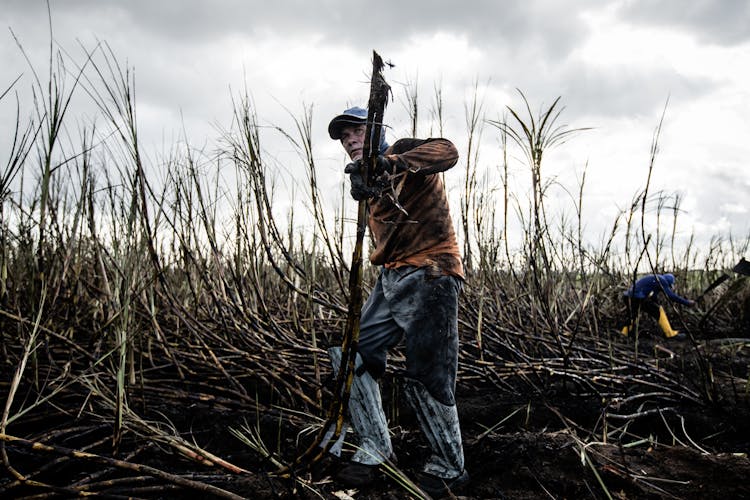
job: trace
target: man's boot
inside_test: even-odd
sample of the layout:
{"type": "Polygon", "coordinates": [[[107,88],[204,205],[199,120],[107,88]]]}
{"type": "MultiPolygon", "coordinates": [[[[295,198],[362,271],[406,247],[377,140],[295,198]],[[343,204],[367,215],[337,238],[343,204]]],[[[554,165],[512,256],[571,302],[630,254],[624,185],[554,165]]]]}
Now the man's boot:
{"type": "Polygon", "coordinates": [[[672,328],[670,324],[665,311],[663,307],[659,305],[659,313],[658,324],[666,338],[678,340],[682,340],[686,337],[685,334],[680,333],[672,328]]]}
{"type": "MultiPolygon", "coordinates": [[[[371,375],[362,369],[362,359],[358,353],[355,362],[355,371],[360,374],[354,376],[349,399],[349,417],[352,427],[360,438],[360,444],[349,464],[342,468],[336,476],[339,481],[349,486],[359,487],[373,482],[378,478],[380,466],[386,461],[394,458],[393,451],[385,415],[382,405],[379,385],[371,375]]],[[[342,351],[340,347],[333,347],[328,350],[335,375],[338,373],[341,362],[342,351]]]]}
{"type": "Polygon", "coordinates": [[[468,482],[469,476],[464,467],[464,457],[457,410],[456,405],[444,405],[431,396],[423,384],[415,379],[406,379],[404,385],[404,392],[407,400],[416,413],[421,428],[427,439],[432,450],[432,454],[426,463],[419,481],[419,486],[432,497],[438,498],[448,495],[451,489],[468,482]]]}

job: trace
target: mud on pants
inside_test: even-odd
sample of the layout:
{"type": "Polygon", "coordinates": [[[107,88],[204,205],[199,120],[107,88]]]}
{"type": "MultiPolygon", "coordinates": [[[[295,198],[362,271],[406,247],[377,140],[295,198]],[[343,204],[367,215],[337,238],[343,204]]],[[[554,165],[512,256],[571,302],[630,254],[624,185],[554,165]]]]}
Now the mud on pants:
{"type": "MultiPolygon", "coordinates": [[[[386,371],[388,351],[404,340],[407,368],[404,377],[404,394],[417,415],[422,429],[433,452],[424,469],[427,473],[444,478],[456,477],[463,472],[464,460],[455,397],[455,388],[458,357],[458,298],[462,285],[461,279],[436,273],[428,268],[406,267],[395,269],[383,269],[362,310],[359,343],[349,407],[349,414],[352,426],[360,437],[360,446],[352,460],[369,465],[380,463],[394,456],[377,381],[386,371]]],[[[341,362],[341,348],[335,347],[328,350],[334,369],[337,373],[341,362]]],[[[337,442],[332,449],[334,453],[340,449],[337,442]]]]}

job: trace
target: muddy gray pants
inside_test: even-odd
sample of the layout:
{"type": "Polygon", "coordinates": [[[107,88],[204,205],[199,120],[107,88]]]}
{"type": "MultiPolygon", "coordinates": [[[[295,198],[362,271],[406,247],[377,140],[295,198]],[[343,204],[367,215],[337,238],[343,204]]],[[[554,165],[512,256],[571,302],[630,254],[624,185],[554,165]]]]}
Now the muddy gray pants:
{"type": "Polygon", "coordinates": [[[458,358],[458,297],[462,287],[462,280],[452,276],[435,276],[426,269],[408,266],[395,269],[383,269],[372,291],[362,309],[358,350],[368,372],[375,378],[381,377],[386,370],[388,350],[405,339],[406,376],[420,381],[434,398],[445,405],[455,405],[455,389],[458,358]]]}

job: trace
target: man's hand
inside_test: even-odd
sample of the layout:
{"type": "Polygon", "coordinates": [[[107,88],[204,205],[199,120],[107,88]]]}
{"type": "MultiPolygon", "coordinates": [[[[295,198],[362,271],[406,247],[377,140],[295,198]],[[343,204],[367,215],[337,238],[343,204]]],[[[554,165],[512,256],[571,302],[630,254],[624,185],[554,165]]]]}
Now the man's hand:
{"type": "Polygon", "coordinates": [[[353,162],[348,164],[345,168],[344,173],[349,174],[351,183],[350,194],[354,200],[359,201],[380,196],[380,189],[376,187],[371,187],[366,185],[362,172],[363,167],[361,159],[358,159],[353,162]]]}
{"type": "Polygon", "coordinates": [[[346,165],[345,170],[344,168],[344,173],[349,174],[355,174],[361,176],[362,160],[359,158],[346,165]]]}
{"type": "Polygon", "coordinates": [[[379,155],[376,159],[374,170],[371,174],[372,178],[376,179],[380,177],[385,173],[392,174],[393,172],[392,164],[384,155],[379,155]]]}
{"type": "Polygon", "coordinates": [[[350,175],[351,185],[351,195],[355,200],[359,200],[379,197],[383,189],[389,186],[394,175],[403,172],[407,170],[407,166],[399,161],[393,161],[385,156],[379,155],[376,160],[374,170],[370,172],[371,186],[366,186],[362,173],[363,169],[366,168],[361,159],[358,159],[346,166],[344,172],[350,175]]]}

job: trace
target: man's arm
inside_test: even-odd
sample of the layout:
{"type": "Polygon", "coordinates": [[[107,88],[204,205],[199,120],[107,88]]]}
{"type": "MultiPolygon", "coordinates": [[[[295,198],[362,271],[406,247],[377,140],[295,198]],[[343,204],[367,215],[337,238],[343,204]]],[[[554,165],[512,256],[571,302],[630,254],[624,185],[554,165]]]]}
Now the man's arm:
{"type": "Polygon", "coordinates": [[[458,151],[450,140],[439,138],[429,139],[403,139],[396,142],[386,153],[385,158],[400,171],[407,171],[424,175],[428,175],[446,171],[455,165],[458,160],[458,151]]]}
{"type": "Polygon", "coordinates": [[[693,301],[682,297],[678,295],[670,288],[666,288],[665,291],[670,300],[674,301],[687,306],[691,306],[695,303],[693,301]]]}
{"type": "Polygon", "coordinates": [[[693,301],[682,297],[676,294],[672,289],[667,281],[660,276],[659,277],[659,282],[664,292],[670,300],[679,303],[683,305],[689,306],[693,305],[693,301]]]}

